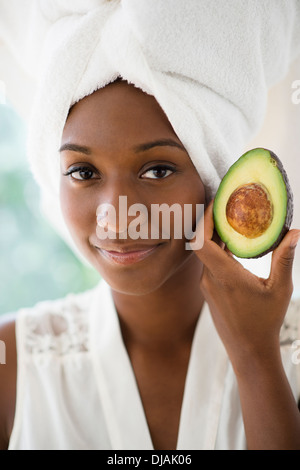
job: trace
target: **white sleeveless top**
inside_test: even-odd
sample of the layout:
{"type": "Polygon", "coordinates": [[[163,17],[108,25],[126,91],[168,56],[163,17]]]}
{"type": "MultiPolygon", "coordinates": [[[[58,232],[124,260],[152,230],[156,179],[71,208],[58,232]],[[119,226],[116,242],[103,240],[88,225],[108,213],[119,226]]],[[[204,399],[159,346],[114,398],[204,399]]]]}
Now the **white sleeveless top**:
{"type": "MultiPolygon", "coordinates": [[[[154,450],[133,370],[122,339],[117,315],[109,286],[102,280],[95,289],[79,295],[70,295],[63,300],[42,302],[32,309],[24,309],[18,313],[16,326],[18,359],[17,398],[15,419],[9,449],[16,450],[154,450]]],[[[246,449],[246,444],[236,380],[224,348],[213,325],[207,304],[204,304],[195,332],[183,399],[177,445],[177,450],[212,449],[246,449]]],[[[285,369],[296,399],[300,397],[300,355],[296,355],[295,340],[300,339],[300,301],[291,303],[282,332],[282,356],[285,369]]]]}

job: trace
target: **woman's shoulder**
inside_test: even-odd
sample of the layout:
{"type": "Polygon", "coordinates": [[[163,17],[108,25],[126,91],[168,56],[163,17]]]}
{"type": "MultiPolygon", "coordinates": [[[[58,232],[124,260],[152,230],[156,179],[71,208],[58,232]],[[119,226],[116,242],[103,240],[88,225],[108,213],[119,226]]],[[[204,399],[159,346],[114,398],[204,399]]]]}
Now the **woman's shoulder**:
{"type": "Polygon", "coordinates": [[[57,355],[78,351],[86,349],[87,335],[89,324],[89,311],[97,287],[81,293],[69,294],[61,299],[43,301],[38,303],[32,308],[23,309],[16,313],[16,332],[18,352],[18,358],[22,351],[22,357],[26,357],[27,354],[40,354],[45,352],[49,353],[53,352],[57,355]]]}
{"type": "Polygon", "coordinates": [[[16,350],[15,327],[15,315],[11,314],[1,316],[0,327],[0,449],[5,449],[8,441],[8,437],[12,428],[15,409],[16,385],[17,365],[16,350]]]}
{"type": "Polygon", "coordinates": [[[1,315],[0,320],[0,449],[6,448],[9,436],[13,425],[16,400],[17,366],[22,360],[27,360],[29,355],[43,356],[44,352],[48,358],[50,353],[57,355],[86,350],[87,345],[88,313],[96,288],[77,294],[71,294],[59,299],[42,301],[29,308],[23,308],[13,313],[1,315]]]}

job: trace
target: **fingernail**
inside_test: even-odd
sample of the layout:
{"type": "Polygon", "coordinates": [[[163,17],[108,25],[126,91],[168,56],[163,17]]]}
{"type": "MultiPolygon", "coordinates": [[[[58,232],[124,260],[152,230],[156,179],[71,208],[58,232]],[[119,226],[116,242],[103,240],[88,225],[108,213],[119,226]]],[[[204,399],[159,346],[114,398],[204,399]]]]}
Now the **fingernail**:
{"type": "Polygon", "coordinates": [[[300,231],[298,231],[292,238],[290,243],[290,247],[292,248],[296,248],[298,242],[300,238],[300,231]]]}

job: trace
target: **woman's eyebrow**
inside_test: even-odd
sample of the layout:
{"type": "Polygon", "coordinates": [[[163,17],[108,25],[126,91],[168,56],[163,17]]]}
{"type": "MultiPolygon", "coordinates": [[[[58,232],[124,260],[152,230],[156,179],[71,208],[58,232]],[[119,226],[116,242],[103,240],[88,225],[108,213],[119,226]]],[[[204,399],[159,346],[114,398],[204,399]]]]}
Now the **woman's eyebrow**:
{"type": "MultiPolygon", "coordinates": [[[[162,139],[158,140],[144,143],[134,146],[133,150],[137,153],[149,150],[155,147],[169,146],[178,148],[183,151],[186,151],[184,146],[172,139],[162,139]]],[[[71,151],[81,153],[86,155],[90,155],[93,153],[89,147],[83,146],[73,143],[65,143],[60,147],[59,152],[67,151],[71,151]]]]}
{"type": "Polygon", "coordinates": [[[91,155],[91,149],[87,147],[78,145],[78,144],[69,143],[65,143],[60,147],[59,152],[68,151],[78,152],[87,155],[91,155]]]}
{"type": "Polygon", "coordinates": [[[185,147],[184,146],[172,139],[161,139],[159,140],[158,140],[141,144],[138,145],[134,147],[134,151],[137,152],[141,152],[146,151],[155,147],[162,146],[167,146],[176,147],[180,149],[181,150],[186,151],[185,147]]]}

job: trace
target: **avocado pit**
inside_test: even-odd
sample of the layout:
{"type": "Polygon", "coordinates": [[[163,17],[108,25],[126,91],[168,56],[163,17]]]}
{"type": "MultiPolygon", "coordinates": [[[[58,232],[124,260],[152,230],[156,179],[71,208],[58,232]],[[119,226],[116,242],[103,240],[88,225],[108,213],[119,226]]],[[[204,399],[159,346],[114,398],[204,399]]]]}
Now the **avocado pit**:
{"type": "Polygon", "coordinates": [[[256,183],[250,183],[238,187],[230,196],[226,206],[226,213],[227,221],[234,230],[248,238],[253,239],[259,237],[267,230],[271,223],[273,218],[273,205],[268,191],[262,184],[256,183]]]}

